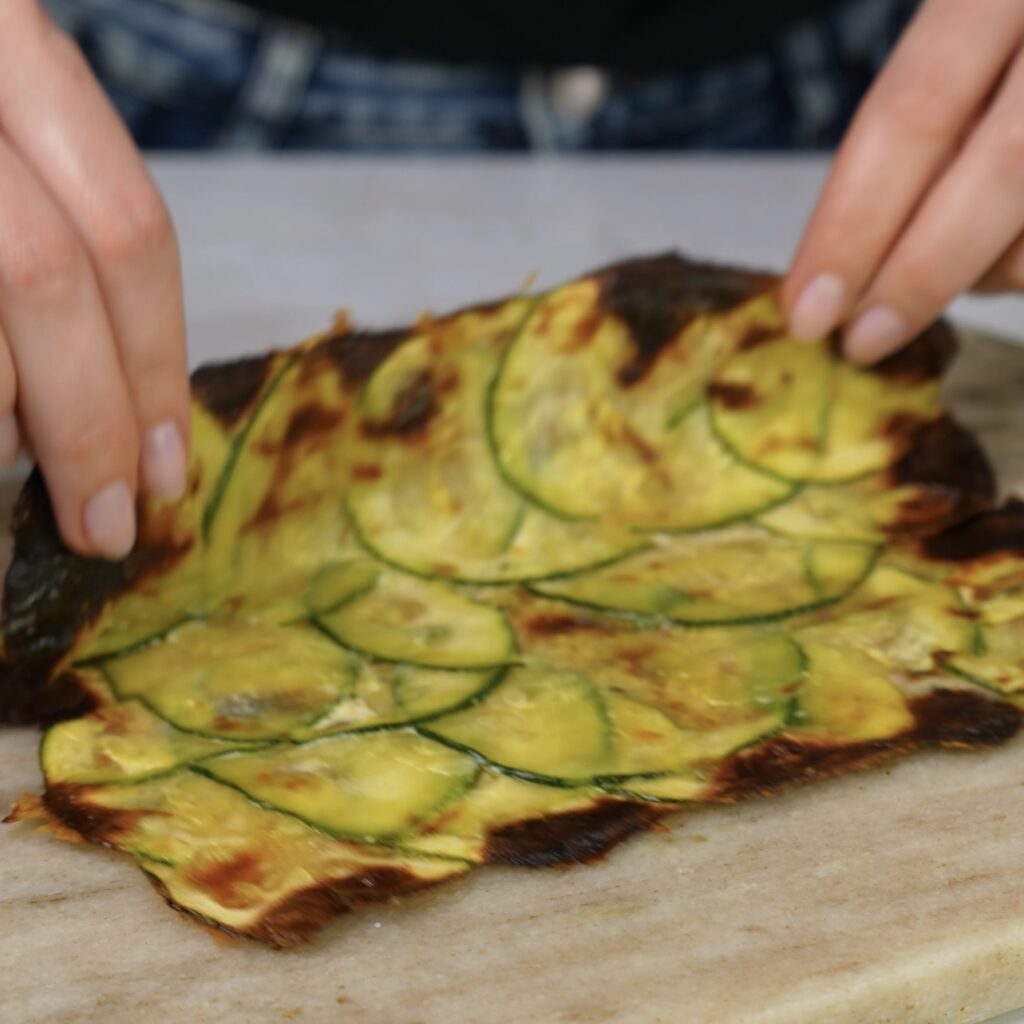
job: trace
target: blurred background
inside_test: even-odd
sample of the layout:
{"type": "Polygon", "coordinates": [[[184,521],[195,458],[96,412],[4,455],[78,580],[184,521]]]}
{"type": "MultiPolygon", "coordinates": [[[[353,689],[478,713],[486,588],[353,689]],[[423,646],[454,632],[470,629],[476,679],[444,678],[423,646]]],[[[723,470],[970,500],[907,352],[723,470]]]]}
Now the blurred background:
{"type": "Polygon", "coordinates": [[[552,0],[374,0],[362,3],[298,0],[43,0],[50,13],[78,42],[141,146],[150,149],[275,149],[389,153],[437,153],[821,149],[837,143],[861,97],[917,5],[915,0],[552,0]]]}
{"type": "MultiPolygon", "coordinates": [[[[915,11],[917,0],[465,0],[41,0],[51,15],[77,42],[142,149],[174,215],[183,251],[190,348],[193,363],[279,345],[320,330],[343,303],[366,326],[409,321],[425,309],[444,310],[515,290],[531,273],[540,287],[625,256],[675,249],[698,258],[784,271],[855,109],[915,11]]],[[[1024,299],[964,297],[951,310],[961,321],[1021,336],[1024,299]]]]}

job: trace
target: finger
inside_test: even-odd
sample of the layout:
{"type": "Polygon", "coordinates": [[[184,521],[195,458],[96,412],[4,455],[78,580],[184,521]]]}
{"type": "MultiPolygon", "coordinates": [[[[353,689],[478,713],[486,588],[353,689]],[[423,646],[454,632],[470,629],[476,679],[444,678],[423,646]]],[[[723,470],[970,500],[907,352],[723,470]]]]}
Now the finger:
{"type": "Polygon", "coordinates": [[[1017,0],[931,0],[923,5],[862,105],[842,146],[785,282],[781,296],[794,333],[813,340],[824,336],[841,322],[860,297],[930,185],[962,141],[1024,38],[1024,5],[1017,0]]]}
{"type": "Polygon", "coordinates": [[[34,5],[21,1],[23,23],[16,50],[0,72],[0,119],[8,138],[61,206],[87,249],[102,296],[142,434],[142,478],[147,489],[160,497],[175,498],[185,488],[189,393],[179,253],[170,217],[125,128],[91,74],[76,46],[47,20],[34,5]]]}
{"type": "Polygon", "coordinates": [[[994,264],[975,283],[973,290],[980,293],[994,294],[1003,292],[1024,290],[1024,233],[1021,233],[994,264]]]}
{"type": "Polygon", "coordinates": [[[72,548],[83,553],[118,558],[131,549],[135,530],[134,498],[139,451],[136,423],[103,304],[84,247],[56,204],[9,145],[0,136],[0,326],[8,342],[18,382],[18,409],[48,485],[61,535],[72,548]]]}
{"type": "Polygon", "coordinates": [[[0,467],[6,467],[14,463],[23,447],[23,439],[17,422],[16,409],[17,391],[15,370],[9,346],[2,330],[0,330],[0,467]]]}
{"type": "Polygon", "coordinates": [[[969,289],[1015,240],[1024,218],[1024,53],[1013,64],[997,97],[955,162],[931,190],[859,304],[858,315],[846,336],[846,351],[857,361],[873,362],[889,354],[934,320],[956,295],[969,289]]]}

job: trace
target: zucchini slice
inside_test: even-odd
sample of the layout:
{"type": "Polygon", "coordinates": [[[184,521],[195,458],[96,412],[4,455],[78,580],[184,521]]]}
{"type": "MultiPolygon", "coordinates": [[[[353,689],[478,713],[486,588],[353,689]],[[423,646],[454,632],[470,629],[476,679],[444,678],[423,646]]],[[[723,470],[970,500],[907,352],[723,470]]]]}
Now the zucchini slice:
{"type": "Polygon", "coordinates": [[[185,764],[237,748],[238,744],[179,731],[135,699],[104,706],[84,717],[59,723],[48,729],[41,746],[41,760],[43,771],[49,783],[73,783],[82,785],[134,782],[169,772],[185,764]]]}
{"type": "Polygon", "coordinates": [[[424,720],[461,707],[483,694],[496,683],[502,670],[443,670],[376,661],[362,661],[360,665],[351,692],[309,727],[294,733],[295,738],[308,738],[329,733],[376,729],[424,720]]]}
{"type": "Polygon", "coordinates": [[[451,584],[423,579],[384,569],[371,589],[354,597],[332,611],[317,617],[317,623],[327,634],[354,651],[380,659],[432,667],[467,669],[498,667],[515,659],[514,638],[501,613],[493,607],[467,597],[451,584]]]}
{"type": "Polygon", "coordinates": [[[799,646],[783,633],[758,627],[741,627],[727,632],[641,628],[624,621],[590,615],[566,616],[555,602],[531,600],[508,611],[524,645],[539,663],[560,670],[582,672],[600,693],[612,727],[612,752],[601,774],[606,777],[676,771],[720,758],[785,726],[792,712],[794,698],[805,676],[806,664],[799,646]]]}
{"type": "Polygon", "coordinates": [[[456,553],[457,562],[486,562],[502,554],[520,525],[524,501],[501,477],[490,452],[485,421],[487,397],[503,345],[530,306],[525,300],[503,304],[490,318],[457,318],[435,322],[409,341],[375,371],[362,392],[353,458],[354,470],[348,494],[349,507],[364,543],[396,563],[422,571],[456,553]]]}
{"type": "Polygon", "coordinates": [[[586,605],[665,618],[689,625],[736,624],[777,619],[836,601],[856,587],[870,572],[878,547],[868,543],[835,541],[821,542],[779,535],[755,526],[747,525],[686,537],[666,537],[650,549],[605,568],[564,579],[544,581],[532,585],[537,593],[586,605]]]}
{"type": "Polygon", "coordinates": [[[453,878],[467,871],[467,864],[332,839],[291,816],[262,808],[233,788],[189,771],[141,785],[91,787],[80,792],[74,802],[86,814],[93,808],[94,838],[142,858],[142,865],[175,905],[226,930],[277,945],[290,945],[308,938],[323,922],[287,911],[292,898],[345,908],[453,878]]]}
{"type": "Polygon", "coordinates": [[[590,808],[595,800],[605,796],[600,790],[586,787],[571,788],[560,785],[554,786],[523,779],[484,767],[474,785],[452,805],[426,821],[417,833],[403,837],[402,844],[405,849],[432,855],[452,857],[479,863],[486,858],[489,834],[507,825],[590,808]]]}
{"type": "Polygon", "coordinates": [[[923,423],[940,415],[937,379],[910,380],[883,370],[859,368],[834,356],[827,345],[808,345],[781,334],[766,344],[738,351],[721,369],[710,386],[715,433],[745,462],[790,481],[841,482],[888,468],[905,451],[907,423],[923,423]]]}
{"type": "Polygon", "coordinates": [[[647,541],[633,531],[556,518],[539,509],[523,506],[515,529],[500,552],[487,557],[469,557],[457,548],[434,550],[406,534],[378,533],[374,537],[360,536],[363,545],[377,557],[398,568],[415,574],[470,583],[505,583],[529,581],[582,571],[612,562],[647,545],[647,541]]]}
{"type": "Polygon", "coordinates": [[[788,500],[758,515],[757,522],[774,531],[812,539],[858,541],[880,544],[903,526],[906,509],[921,499],[920,487],[912,485],[894,485],[886,474],[878,473],[857,480],[842,483],[804,486],[788,500]]]}
{"type": "Polygon", "coordinates": [[[806,622],[794,626],[794,636],[802,645],[819,641],[864,652],[896,670],[911,673],[926,673],[935,670],[951,656],[970,650],[974,644],[975,622],[963,605],[956,591],[941,581],[923,579],[883,560],[860,589],[844,602],[826,609],[806,622]]]}
{"type": "Polygon", "coordinates": [[[454,801],[471,786],[479,769],[476,759],[410,731],[396,730],[369,734],[349,734],[271,750],[224,755],[204,763],[202,771],[241,790],[262,805],[284,811],[332,835],[366,841],[392,840],[413,829],[419,822],[454,801]]]}
{"type": "Polygon", "coordinates": [[[801,642],[809,662],[809,673],[801,691],[791,733],[832,741],[852,742],[889,739],[910,730],[914,724],[914,718],[908,707],[906,697],[893,680],[893,669],[881,661],[849,644],[832,644],[803,637],[801,642]]]}
{"type": "Polygon", "coordinates": [[[605,705],[595,686],[579,673],[515,667],[489,696],[467,709],[435,720],[421,730],[461,749],[476,751],[495,766],[540,779],[574,781],[587,780],[605,771],[611,751],[611,726],[605,705]]]}
{"type": "Polygon", "coordinates": [[[620,317],[601,311],[598,285],[587,279],[557,290],[539,302],[508,350],[492,394],[490,427],[496,456],[506,476],[533,502],[561,516],[653,529],[691,530],[741,518],[784,499],[792,488],[737,461],[712,434],[702,396],[708,377],[727,355],[733,340],[728,332],[711,329],[702,317],[690,323],[661,351],[655,364],[637,381],[625,371],[635,356],[638,343],[620,317]]]}
{"type": "Polygon", "coordinates": [[[356,658],[308,625],[275,627],[231,621],[190,623],[169,634],[162,642],[132,654],[107,660],[102,667],[120,699],[137,698],[176,727],[206,735],[248,740],[283,738],[316,720],[350,690],[356,673],[356,658]]]}
{"type": "Polygon", "coordinates": [[[362,554],[337,491],[337,482],[349,476],[354,395],[341,370],[324,357],[314,339],[301,350],[284,358],[235,444],[223,480],[205,513],[207,591],[211,608],[233,607],[244,618],[278,624],[303,615],[306,589],[325,563],[344,561],[362,554]]]}
{"type": "Polygon", "coordinates": [[[1016,618],[1002,623],[978,625],[972,645],[956,655],[944,666],[950,671],[986,688],[1002,694],[1014,696],[1024,693],[1024,618],[1016,618]]]}
{"type": "Polygon", "coordinates": [[[796,731],[819,738],[844,739],[852,742],[892,738],[911,728],[915,722],[899,683],[904,677],[936,672],[953,653],[966,649],[973,643],[974,623],[965,614],[956,592],[941,582],[923,579],[885,563],[878,566],[865,586],[845,602],[822,613],[820,620],[799,626],[794,633],[810,662],[807,680],[801,690],[795,722],[796,731]]]}
{"type": "Polygon", "coordinates": [[[654,803],[683,804],[699,801],[707,791],[709,780],[694,772],[685,772],[649,778],[642,777],[604,785],[604,789],[615,794],[637,798],[654,803]]]}

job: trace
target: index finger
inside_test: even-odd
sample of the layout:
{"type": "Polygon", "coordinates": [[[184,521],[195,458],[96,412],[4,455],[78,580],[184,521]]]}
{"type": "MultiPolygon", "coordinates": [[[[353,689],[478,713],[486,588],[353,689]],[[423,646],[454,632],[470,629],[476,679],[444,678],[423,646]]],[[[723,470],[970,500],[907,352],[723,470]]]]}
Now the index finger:
{"type": "Polygon", "coordinates": [[[919,11],[859,110],[842,146],[783,286],[782,301],[795,334],[815,341],[838,326],[863,292],[931,184],[963,140],[963,136],[993,90],[1024,37],[1024,5],[1018,0],[929,0],[919,11]]]}
{"type": "Polygon", "coordinates": [[[142,437],[141,475],[146,488],[159,497],[177,498],[185,484],[185,450],[188,432],[188,383],[180,270],[175,233],[163,202],[125,128],[73,42],[52,24],[34,0],[0,3],[8,14],[0,17],[0,46],[4,72],[0,76],[0,122],[7,137],[52,195],[78,233],[92,263],[142,437]]]}

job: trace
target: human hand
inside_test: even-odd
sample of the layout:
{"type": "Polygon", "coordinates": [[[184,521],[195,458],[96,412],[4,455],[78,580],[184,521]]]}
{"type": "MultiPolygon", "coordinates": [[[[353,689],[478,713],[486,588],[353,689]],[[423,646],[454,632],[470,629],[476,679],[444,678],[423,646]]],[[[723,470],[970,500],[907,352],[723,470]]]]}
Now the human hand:
{"type": "Polygon", "coordinates": [[[858,112],[841,147],[783,287],[782,301],[795,334],[815,341],[843,324],[846,353],[859,362],[873,362],[901,347],[939,315],[957,294],[973,288],[992,290],[1024,289],[1024,4],[1019,0],[925,0],[858,112]]]}
{"type": "Polygon", "coordinates": [[[158,497],[175,498],[184,490],[188,436],[188,386],[178,249],[170,217],[129,136],[74,44],[49,21],[35,0],[0,0],[0,465],[12,462],[23,444],[38,458],[65,543],[82,554],[116,558],[129,552],[135,537],[135,496],[140,485],[158,497]]]}

